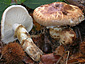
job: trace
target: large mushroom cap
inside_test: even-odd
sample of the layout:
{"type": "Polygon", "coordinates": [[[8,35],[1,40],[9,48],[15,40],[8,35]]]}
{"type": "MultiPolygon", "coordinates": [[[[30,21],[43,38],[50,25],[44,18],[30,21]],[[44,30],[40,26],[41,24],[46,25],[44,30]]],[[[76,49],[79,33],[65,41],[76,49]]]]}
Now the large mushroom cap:
{"type": "Polygon", "coordinates": [[[28,31],[28,32],[32,29],[33,25],[33,22],[31,21],[33,21],[31,16],[29,14],[25,7],[24,7],[20,5],[13,5],[9,7],[4,11],[1,22],[1,37],[3,42],[7,43],[15,40],[14,36],[14,32],[12,28],[15,23],[16,25],[16,23],[24,25],[28,31]]]}
{"type": "Polygon", "coordinates": [[[78,24],[82,21],[84,20],[84,16],[80,8],[76,6],[67,4],[63,2],[54,2],[54,3],[43,5],[35,9],[33,13],[33,16],[36,21],[37,22],[42,25],[45,26],[64,26],[69,25],[70,26],[74,26],[78,24]]]}

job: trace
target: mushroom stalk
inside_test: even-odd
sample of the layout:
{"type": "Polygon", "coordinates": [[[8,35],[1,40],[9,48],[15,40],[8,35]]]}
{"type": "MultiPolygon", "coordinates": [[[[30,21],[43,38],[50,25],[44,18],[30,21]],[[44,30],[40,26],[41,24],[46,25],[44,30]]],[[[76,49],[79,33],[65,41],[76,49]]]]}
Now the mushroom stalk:
{"type": "Polygon", "coordinates": [[[40,59],[40,55],[44,54],[43,53],[34,43],[31,38],[29,34],[23,25],[19,24],[14,24],[13,27],[14,32],[15,32],[14,36],[17,37],[20,42],[20,44],[21,44],[23,48],[30,57],[35,61],[39,61],[40,59]]]}

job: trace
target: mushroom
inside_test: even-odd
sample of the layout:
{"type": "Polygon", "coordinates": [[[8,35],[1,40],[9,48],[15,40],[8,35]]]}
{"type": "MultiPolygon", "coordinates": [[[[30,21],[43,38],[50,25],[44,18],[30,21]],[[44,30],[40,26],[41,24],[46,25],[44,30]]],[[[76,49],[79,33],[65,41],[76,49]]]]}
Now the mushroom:
{"type": "Polygon", "coordinates": [[[40,59],[40,55],[44,54],[43,53],[34,43],[30,36],[29,31],[32,29],[33,25],[33,20],[31,16],[29,14],[25,7],[24,7],[20,5],[13,5],[9,7],[4,11],[1,22],[1,37],[2,39],[1,40],[5,43],[3,44],[8,44],[8,43],[13,41],[17,39],[19,40],[21,45],[22,45],[23,48],[30,57],[35,61],[39,61],[40,59]]]}
{"type": "MultiPolygon", "coordinates": [[[[33,15],[33,16],[35,20],[35,21],[44,26],[45,26],[51,30],[49,31],[51,36],[54,38],[60,39],[60,33],[58,32],[62,32],[62,30],[66,28],[68,27],[65,27],[69,25],[70,26],[75,26],[82,22],[84,20],[84,16],[83,13],[79,7],[73,5],[67,4],[63,2],[54,2],[54,3],[42,5],[34,10],[33,15]]],[[[75,36],[75,33],[74,34],[75,36]]]]}
{"type": "Polygon", "coordinates": [[[56,28],[58,27],[54,27],[49,29],[50,36],[56,40],[59,40],[60,38],[60,33],[62,32],[63,28],[60,27],[56,28]]]}
{"type": "Polygon", "coordinates": [[[72,44],[76,39],[76,34],[72,28],[62,27],[64,28],[60,27],[56,28],[58,27],[53,27],[55,28],[50,28],[50,31],[49,31],[52,38],[54,38],[54,39],[59,41],[60,44],[65,44],[63,45],[72,44]]]}
{"type": "Polygon", "coordinates": [[[64,29],[61,31],[59,37],[60,35],[60,39],[59,42],[64,45],[71,44],[76,40],[76,33],[72,30],[74,29],[69,28],[68,29],[64,29]]]}

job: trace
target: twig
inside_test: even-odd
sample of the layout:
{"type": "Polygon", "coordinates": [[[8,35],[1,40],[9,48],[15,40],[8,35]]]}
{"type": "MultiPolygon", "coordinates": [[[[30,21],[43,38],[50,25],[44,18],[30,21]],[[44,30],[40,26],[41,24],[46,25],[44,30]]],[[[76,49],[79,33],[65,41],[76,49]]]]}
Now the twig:
{"type": "Polygon", "coordinates": [[[71,51],[67,51],[68,53],[66,60],[66,64],[67,64],[70,52],[71,51]]]}
{"type": "MultiPolygon", "coordinates": [[[[1,48],[3,48],[3,44],[4,43],[0,42],[1,46],[1,48]]],[[[2,54],[0,57],[1,60],[2,56],[2,54]]],[[[1,50],[2,52],[2,49],[1,50]]]]}
{"type": "Polygon", "coordinates": [[[79,35],[80,41],[82,42],[81,34],[79,28],[77,28],[79,35]]]}
{"type": "Polygon", "coordinates": [[[1,54],[0,59],[2,59],[2,55],[1,54]]]}
{"type": "Polygon", "coordinates": [[[76,64],[81,62],[71,62],[73,63],[68,63],[71,64],[76,64]]]}

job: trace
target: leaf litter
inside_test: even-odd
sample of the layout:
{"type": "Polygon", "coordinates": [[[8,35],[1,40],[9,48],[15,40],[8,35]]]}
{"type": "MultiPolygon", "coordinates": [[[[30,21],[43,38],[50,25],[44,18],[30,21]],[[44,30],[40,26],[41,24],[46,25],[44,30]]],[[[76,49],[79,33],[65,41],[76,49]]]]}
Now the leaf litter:
{"type": "MultiPolygon", "coordinates": [[[[36,45],[42,50],[43,50],[44,53],[41,57],[41,58],[40,62],[35,62],[24,52],[23,54],[27,55],[26,56],[22,58],[24,59],[20,60],[19,64],[74,64],[85,63],[85,22],[84,24],[85,20],[81,23],[75,27],[72,27],[74,30],[77,36],[77,37],[73,44],[69,45],[60,45],[58,41],[54,39],[49,36],[49,30],[35,22],[35,20],[33,20],[34,24],[33,28],[30,33],[31,35],[31,37],[36,45]]],[[[2,54],[2,50],[5,46],[9,46],[4,44],[3,45],[3,41],[2,43],[0,39],[0,59],[1,57],[0,62],[0,64],[7,64],[7,62],[6,57],[5,59],[2,54]]],[[[18,41],[14,41],[19,44],[19,41],[17,40],[18,41]]],[[[29,14],[32,16],[32,13],[29,14]]],[[[20,55],[15,55],[18,56],[20,55]]],[[[1,36],[0,38],[1,40],[1,36]]],[[[16,50],[15,51],[16,53],[16,50]]]]}

